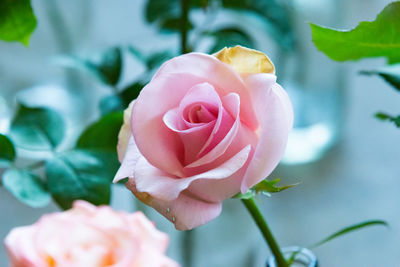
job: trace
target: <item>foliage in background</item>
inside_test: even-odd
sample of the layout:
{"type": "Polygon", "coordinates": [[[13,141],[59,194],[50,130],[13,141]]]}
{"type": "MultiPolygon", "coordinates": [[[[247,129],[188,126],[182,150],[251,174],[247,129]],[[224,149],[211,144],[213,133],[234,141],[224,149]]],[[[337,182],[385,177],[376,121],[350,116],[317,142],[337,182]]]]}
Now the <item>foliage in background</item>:
{"type": "MultiPolygon", "coordinates": [[[[400,1],[395,1],[385,7],[373,22],[361,22],[355,29],[349,30],[337,30],[311,24],[313,39],[314,43],[318,49],[334,60],[340,61],[353,60],[358,60],[363,58],[380,57],[385,57],[389,65],[385,67],[372,70],[361,71],[360,74],[371,75],[378,75],[400,92],[400,5],[400,1]]],[[[376,118],[393,122],[396,126],[400,128],[400,115],[394,116],[381,112],[376,114],[376,118]]]]}
{"type": "Polygon", "coordinates": [[[9,42],[16,41],[20,42],[26,46],[29,44],[29,40],[30,36],[36,27],[37,23],[36,18],[31,7],[30,0],[0,0],[0,39],[9,42]]]}

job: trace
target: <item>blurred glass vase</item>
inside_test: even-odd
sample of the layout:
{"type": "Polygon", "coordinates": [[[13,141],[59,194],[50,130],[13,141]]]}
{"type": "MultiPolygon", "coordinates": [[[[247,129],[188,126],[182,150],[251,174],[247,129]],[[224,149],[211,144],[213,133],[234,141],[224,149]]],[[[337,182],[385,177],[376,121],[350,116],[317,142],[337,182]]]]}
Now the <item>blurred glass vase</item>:
{"type": "MultiPolygon", "coordinates": [[[[290,267],[318,267],[318,264],[317,259],[313,252],[308,249],[295,246],[290,247],[282,248],[282,252],[285,258],[289,259],[289,258],[293,257],[293,261],[290,265],[290,267]]],[[[279,267],[276,263],[275,258],[271,255],[268,259],[267,263],[267,267],[279,267]]]]}

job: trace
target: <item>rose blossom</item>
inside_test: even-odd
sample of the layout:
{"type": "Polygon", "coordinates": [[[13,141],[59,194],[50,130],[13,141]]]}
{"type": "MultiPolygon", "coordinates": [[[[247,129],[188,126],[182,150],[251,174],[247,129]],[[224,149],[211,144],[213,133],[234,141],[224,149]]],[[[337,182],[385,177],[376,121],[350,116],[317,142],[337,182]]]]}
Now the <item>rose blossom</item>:
{"type": "Polygon", "coordinates": [[[72,210],[45,215],[36,223],[30,226],[14,228],[5,239],[5,243],[12,267],[133,267],[177,267],[178,265],[164,255],[168,242],[167,235],[157,230],[152,223],[140,212],[130,214],[123,212],[117,212],[106,206],[97,207],[85,201],[75,201],[72,210]]]}
{"type": "Polygon", "coordinates": [[[293,122],[293,111],[287,94],[276,82],[274,66],[266,55],[258,51],[238,46],[222,50],[213,56],[201,53],[191,53],[176,57],[164,63],[148,84],[143,89],[138,97],[125,112],[124,124],[120,132],[118,150],[121,166],[114,181],[129,177],[126,185],[140,200],[154,208],[175,224],[179,231],[193,228],[209,221],[220,214],[223,200],[231,197],[240,191],[243,193],[269,175],[279,162],[284,152],[289,132],[293,122]]]}

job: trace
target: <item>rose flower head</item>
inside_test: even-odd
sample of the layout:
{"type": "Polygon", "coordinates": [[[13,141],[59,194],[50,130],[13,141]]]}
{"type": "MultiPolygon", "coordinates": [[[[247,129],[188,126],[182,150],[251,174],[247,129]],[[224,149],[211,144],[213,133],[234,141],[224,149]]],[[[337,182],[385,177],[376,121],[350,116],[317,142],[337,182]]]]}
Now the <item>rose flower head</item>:
{"type": "Polygon", "coordinates": [[[264,179],[272,172],[282,158],[293,122],[293,113],[290,101],[286,93],[276,81],[274,66],[266,55],[258,51],[238,46],[231,48],[226,48],[213,55],[198,53],[190,53],[176,57],[164,63],[151,80],[142,90],[139,96],[125,112],[124,124],[121,129],[119,137],[118,152],[121,165],[114,181],[129,177],[126,185],[138,199],[151,206],[175,224],[178,230],[192,229],[211,220],[220,214],[223,200],[231,197],[240,192],[245,193],[248,189],[264,179]]]}
{"type": "Polygon", "coordinates": [[[71,210],[55,213],[42,216],[39,221],[32,225],[14,228],[5,239],[5,243],[10,260],[10,267],[147,267],[178,267],[179,265],[164,255],[168,242],[168,236],[155,228],[153,223],[148,220],[141,212],[130,214],[123,212],[117,212],[106,206],[97,207],[85,201],[75,201],[71,210]]]}

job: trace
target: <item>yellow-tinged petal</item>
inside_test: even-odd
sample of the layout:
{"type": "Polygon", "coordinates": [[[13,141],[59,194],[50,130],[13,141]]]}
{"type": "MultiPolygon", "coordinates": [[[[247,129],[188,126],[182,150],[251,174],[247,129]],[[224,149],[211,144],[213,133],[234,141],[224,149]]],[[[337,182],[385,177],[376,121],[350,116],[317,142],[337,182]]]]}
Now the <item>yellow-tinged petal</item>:
{"type": "Polygon", "coordinates": [[[250,74],[261,73],[268,73],[275,74],[275,69],[274,65],[267,55],[259,51],[240,46],[234,46],[236,47],[226,48],[226,47],[219,51],[214,54],[213,55],[223,62],[230,65],[232,67],[239,73],[246,73],[250,74]]]}

